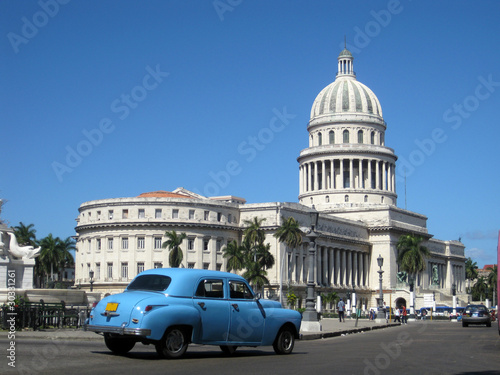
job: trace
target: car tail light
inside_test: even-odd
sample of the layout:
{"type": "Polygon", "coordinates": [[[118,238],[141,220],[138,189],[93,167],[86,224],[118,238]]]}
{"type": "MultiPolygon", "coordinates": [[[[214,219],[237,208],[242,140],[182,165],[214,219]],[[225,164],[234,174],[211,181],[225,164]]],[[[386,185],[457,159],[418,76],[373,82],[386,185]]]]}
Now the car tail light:
{"type": "Polygon", "coordinates": [[[145,312],[151,311],[153,308],[153,306],[151,305],[147,305],[145,308],[145,312]]]}
{"type": "Polygon", "coordinates": [[[93,308],[95,308],[97,306],[97,302],[93,302],[92,307],[93,308]]]}

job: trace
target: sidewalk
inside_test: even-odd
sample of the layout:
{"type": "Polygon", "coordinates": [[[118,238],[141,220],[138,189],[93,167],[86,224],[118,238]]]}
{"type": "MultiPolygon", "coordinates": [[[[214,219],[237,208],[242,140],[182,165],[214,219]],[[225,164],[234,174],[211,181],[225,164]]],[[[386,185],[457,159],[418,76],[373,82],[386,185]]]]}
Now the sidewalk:
{"type": "MultiPolygon", "coordinates": [[[[312,340],[340,336],[354,333],[363,332],[395,326],[399,326],[399,323],[378,323],[365,319],[360,319],[356,328],[355,325],[356,319],[346,319],[344,323],[340,323],[336,318],[325,318],[321,320],[322,332],[301,332],[302,340],[312,340]]],[[[28,331],[18,331],[15,333],[16,339],[41,339],[64,340],[81,340],[90,341],[94,340],[101,341],[103,336],[92,332],[87,332],[82,329],[46,329],[48,330],[28,331]]]]}
{"type": "Polygon", "coordinates": [[[321,320],[322,330],[321,332],[301,332],[302,340],[312,340],[339,336],[356,333],[363,332],[390,327],[400,326],[400,323],[376,323],[375,321],[366,319],[359,319],[356,327],[356,319],[346,319],[345,322],[339,322],[338,318],[325,318],[321,320]]]}

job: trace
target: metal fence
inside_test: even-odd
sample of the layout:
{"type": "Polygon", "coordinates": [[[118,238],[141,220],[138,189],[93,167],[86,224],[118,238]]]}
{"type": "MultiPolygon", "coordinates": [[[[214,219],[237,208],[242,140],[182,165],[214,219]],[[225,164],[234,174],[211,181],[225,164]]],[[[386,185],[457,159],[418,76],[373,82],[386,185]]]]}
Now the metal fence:
{"type": "Polygon", "coordinates": [[[17,330],[25,328],[30,328],[34,330],[52,328],[58,328],[71,327],[78,328],[82,326],[90,311],[90,308],[86,306],[68,306],[62,301],[59,303],[46,303],[42,300],[39,302],[30,302],[24,301],[15,306],[9,305],[2,305],[0,313],[0,320],[2,329],[11,329],[14,325],[17,330]]]}

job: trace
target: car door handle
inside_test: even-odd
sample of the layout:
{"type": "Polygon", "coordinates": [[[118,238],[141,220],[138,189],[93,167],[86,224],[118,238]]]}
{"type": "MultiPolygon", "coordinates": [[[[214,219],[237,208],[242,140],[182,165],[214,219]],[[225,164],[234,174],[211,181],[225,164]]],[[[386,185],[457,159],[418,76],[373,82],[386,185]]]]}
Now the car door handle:
{"type": "Polygon", "coordinates": [[[198,305],[203,309],[205,309],[205,303],[203,302],[198,302],[198,305]]]}
{"type": "Polygon", "coordinates": [[[232,304],[232,307],[237,311],[239,311],[239,307],[238,304],[232,304]]]}

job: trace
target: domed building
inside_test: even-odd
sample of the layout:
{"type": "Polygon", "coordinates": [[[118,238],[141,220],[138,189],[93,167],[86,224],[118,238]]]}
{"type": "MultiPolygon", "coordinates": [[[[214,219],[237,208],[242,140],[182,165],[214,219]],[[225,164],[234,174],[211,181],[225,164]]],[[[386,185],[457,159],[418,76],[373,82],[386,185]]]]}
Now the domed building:
{"type": "Polygon", "coordinates": [[[160,191],[141,194],[137,197],[104,199],[86,202],[80,206],[77,221],[76,284],[85,289],[91,288],[103,294],[121,292],[132,279],[145,269],[168,266],[168,250],[162,247],[167,231],[187,234],[181,245],[184,256],[180,267],[226,270],[227,261],[222,254],[224,249],[233,239],[241,244],[246,222],[255,218],[264,219],[262,226],[275,261],[274,267],[267,270],[270,285],[266,286],[265,298],[278,298],[282,285],[284,294],[292,288],[304,301],[308,274],[308,251],[310,238],[305,230],[302,247],[289,250],[273,236],[285,219],[293,216],[302,227],[311,228],[310,213],[320,213],[315,230],[314,279],[318,293],[336,292],[341,296],[348,296],[355,292],[365,310],[375,306],[379,291],[378,257],[383,258],[383,289],[388,305],[410,305],[410,289],[408,281],[398,268],[396,243],[402,234],[420,235],[432,255],[426,261],[426,270],[417,275],[414,281],[416,296],[414,307],[429,307],[429,296],[437,303],[451,305],[452,294],[456,291],[460,304],[466,303],[464,246],[461,242],[436,240],[426,229],[426,216],[398,208],[395,179],[396,157],[393,149],[385,146],[385,132],[387,128],[379,100],[368,87],[357,81],[351,53],[345,48],[338,57],[338,69],[335,81],[323,89],[314,100],[308,125],[309,145],[299,154],[299,203],[283,202],[247,204],[244,199],[232,196],[205,197],[179,187],[172,192],[160,191]]]}

